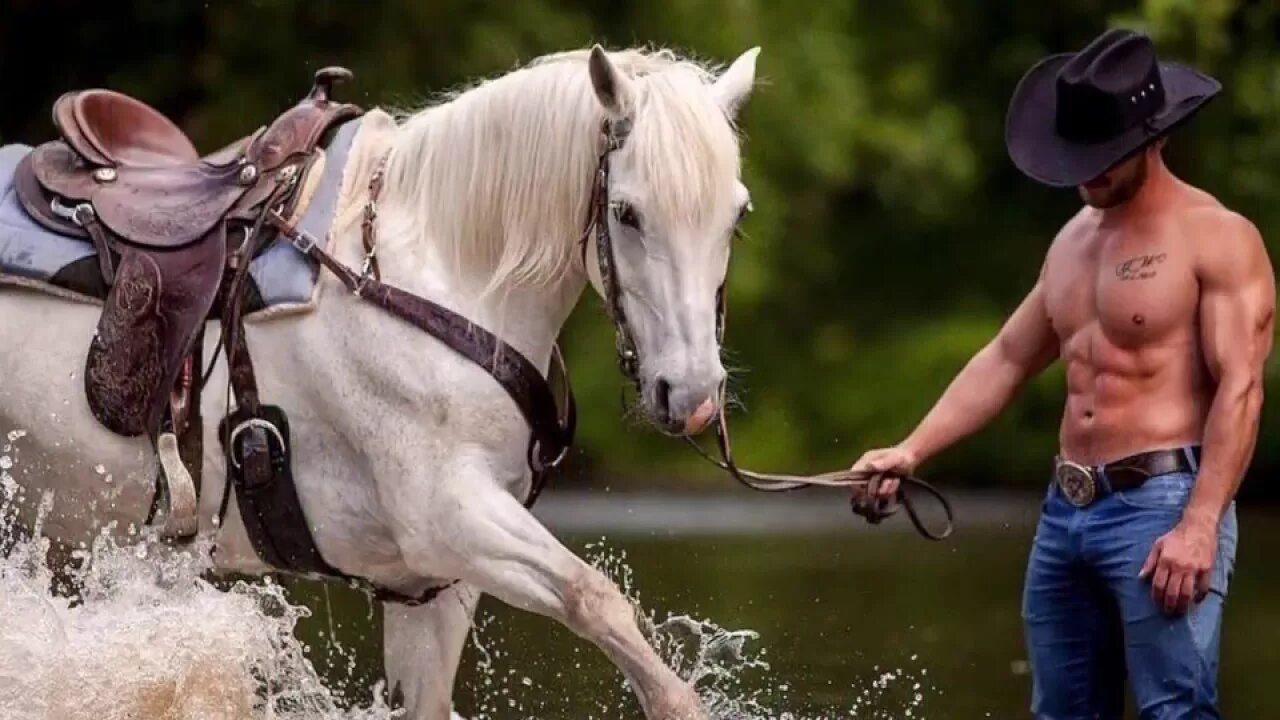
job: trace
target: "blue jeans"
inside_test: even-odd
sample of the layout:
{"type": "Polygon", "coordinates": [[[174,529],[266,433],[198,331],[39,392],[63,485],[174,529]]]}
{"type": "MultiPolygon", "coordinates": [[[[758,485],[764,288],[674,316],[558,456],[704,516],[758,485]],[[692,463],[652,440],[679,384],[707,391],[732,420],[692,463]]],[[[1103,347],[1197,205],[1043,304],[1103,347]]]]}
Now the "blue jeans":
{"type": "Polygon", "coordinates": [[[1105,494],[1084,509],[1071,505],[1053,482],[1045,499],[1028,565],[1023,602],[1023,616],[1033,680],[1032,713],[1040,720],[1117,720],[1122,717],[1126,676],[1142,720],[1219,718],[1217,684],[1220,629],[1224,602],[1235,559],[1238,532],[1234,503],[1223,518],[1209,596],[1181,616],[1167,616],[1152,598],[1150,580],[1137,577],[1155,541],[1175,526],[1190,495],[1196,475],[1183,472],[1153,477],[1138,488],[1105,494]]]}

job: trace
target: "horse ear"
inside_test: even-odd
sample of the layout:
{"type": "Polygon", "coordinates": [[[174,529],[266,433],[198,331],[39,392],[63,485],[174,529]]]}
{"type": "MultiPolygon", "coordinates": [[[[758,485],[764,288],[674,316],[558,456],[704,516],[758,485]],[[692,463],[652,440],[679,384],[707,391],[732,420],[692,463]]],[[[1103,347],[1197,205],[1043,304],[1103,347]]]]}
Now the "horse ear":
{"type": "Polygon", "coordinates": [[[634,107],[634,90],[632,81],[617,70],[600,45],[596,44],[591,51],[589,61],[589,68],[592,85],[598,99],[607,112],[615,118],[629,117],[634,107]]]}
{"type": "Polygon", "coordinates": [[[760,52],[760,47],[755,47],[743,52],[714,83],[713,90],[717,99],[728,116],[735,118],[741,106],[750,95],[754,83],[756,60],[760,52]]]}

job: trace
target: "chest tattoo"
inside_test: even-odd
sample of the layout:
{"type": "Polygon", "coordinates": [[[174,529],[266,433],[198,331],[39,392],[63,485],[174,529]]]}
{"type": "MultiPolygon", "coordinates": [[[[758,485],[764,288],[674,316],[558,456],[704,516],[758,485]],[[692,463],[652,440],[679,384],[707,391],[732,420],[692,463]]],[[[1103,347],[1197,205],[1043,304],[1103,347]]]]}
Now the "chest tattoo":
{"type": "Polygon", "coordinates": [[[1123,281],[1147,279],[1154,277],[1158,274],[1157,268],[1167,257],[1166,253],[1140,255],[1124,260],[1115,267],[1115,273],[1118,278],[1123,281]]]}

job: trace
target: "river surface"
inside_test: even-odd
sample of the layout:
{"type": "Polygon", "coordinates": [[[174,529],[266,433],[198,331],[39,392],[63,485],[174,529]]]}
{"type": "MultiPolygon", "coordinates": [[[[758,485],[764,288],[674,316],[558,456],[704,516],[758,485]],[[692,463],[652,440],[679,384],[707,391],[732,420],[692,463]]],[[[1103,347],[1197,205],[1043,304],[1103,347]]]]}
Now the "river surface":
{"type": "MultiPolygon", "coordinates": [[[[665,659],[698,686],[717,720],[851,718],[1027,718],[1029,684],[1018,611],[1022,574],[1038,502],[1036,496],[957,496],[957,534],[940,544],[923,540],[899,516],[876,528],[851,515],[839,494],[628,495],[550,492],[536,512],[571,549],[609,573],[640,607],[665,659]]],[[[390,720],[395,714],[381,702],[380,614],[361,593],[331,583],[207,581],[199,559],[174,557],[154,566],[144,546],[91,548],[85,593],[75,601],[46,593],[50,577],[37,568],[41,545],[20,541],[0,559],[0,718],[18,720],[390,720]]],[[[550,620],[518,612],[486,598],[464,655],[454,705],[460,715],[478,720],[637,718],[640,710],[619,675],[598,651],[550,620]]],[[[1280,658],[1280,578],[1270,564],[1280,553],[1280,514],[1243,507],[1239,556],[1227,606],[1221,681],[1227,718],[1280,718],[1280,698],[1272,692],[1280,658]]]]}
{"type": "MultiPolygon", "coordinates": [[[[753,698],[760,716],[806,718],[1028,718],[1029,684],[1019,614],[1022,575],[1038,506],[1038,497],[961,495],[955,499],[960,526],[952,538],[936,544],[917,537],[903,517],[874,528],[850,515],[839,496],[814,491],[814,495],[681,497],[550,493],[537,512],[574,551],[611,569],[652,616],[687,615],[729,629],[748,629],[757,636],[745,643],[744,654],[766,664],[736,668],[732,679],[740,696],[753,698]]],[[[596,650],[557,624],[486,599],[479,610],[480,629],[466,651],[456,699],[459,714],[493,719],[640,717],[618,674],[596,650]]],[[[1280,661],[1280,579],[1270,562],[1280,555],[1280,513],[1243,507],[1237,569],[1230,588],[1224,632],[1221,685],[1225,717],[1280,718],[1280,696],[1272,692],[1280,661]]],[[[355,593],[329,590],[328,602],[309,585],[296,588],[318,612],[301,622],[302,634],[326,632],[329,615],[369,617],[368,603],[355,593]]],[[[348,653],[333,662],[338,676],[349,677],[350,662],[376,673],[376,618],[358,631],[336,633],[348,653]]]]}

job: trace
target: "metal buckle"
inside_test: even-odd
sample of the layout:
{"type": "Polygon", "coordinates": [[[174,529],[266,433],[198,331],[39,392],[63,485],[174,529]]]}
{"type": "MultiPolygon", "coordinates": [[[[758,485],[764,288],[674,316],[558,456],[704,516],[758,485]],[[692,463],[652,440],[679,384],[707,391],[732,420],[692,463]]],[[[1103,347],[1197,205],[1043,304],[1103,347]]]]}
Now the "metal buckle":
{"type": "Polygon", "coordinates": [[[94,216],[93,206],[88,203],[80,203],[73,206],[63,205],[57,197],[50,198],[50,210],[57,216],[82,227],[94,216]]]}
{"type": "Polygon", "coordinates": [[[561,465],[567,456],[570,448],[567,444],[562,447],[556,457],[550,461],[544,463],[541,459],[541,443],[535,439],[529,445],[527,462],[535,472],[543,472],[556,469],[561,465]]]}
{"type": "Polygon", "coordinates": [[[376,247],[370,249],[365,255],[362,262],[361,271],[361,286],[372,276],[372,270],[376,255],[376,247]]]}
{"type": "Polygon", "coordinates": [[[1097,484],[1094,472],[1088,467],[1069,461],[1059,460],[1055,469],[1055,479],[1059,488],[1070,503],[1077,507],[1084,507],[1090,504],[1097,498],[1097,484]]]}
{"type": "Polygon", "coordinates": [[[291,241],[292,245],[299,251],[304,254],[309,254],[312,249],[317,245],[317,241],[308,233],[300,229],[293,234],[291,241]]]}
{"type": "MultiPolygon", "coordinates": [[[[233,448],[236,439],[240,433],[251,427],[260,427],[275,436],[279,443],[282,451],[286,448],[286,444],[282,434],[276,426],[268,421],[260,418],[249,418],[236,426],[232,431],[228,440],[228,447],[233,448]]],[[[230,453],[232,463],[238,470],[241,466],[234,452],[230,453]]]]}

